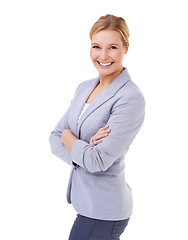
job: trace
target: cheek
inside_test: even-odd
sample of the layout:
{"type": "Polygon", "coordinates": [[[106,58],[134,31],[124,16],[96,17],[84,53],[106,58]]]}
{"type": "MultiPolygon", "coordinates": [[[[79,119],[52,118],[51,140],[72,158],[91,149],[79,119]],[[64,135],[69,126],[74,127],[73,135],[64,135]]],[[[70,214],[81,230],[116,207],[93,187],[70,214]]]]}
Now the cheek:
{"type": "Polygon", "coordinates": [[[113,55],[113,59],[117,61],[118,62],[122,62],[124,55],[121,53],[116,53],[113,55]]]}
{"type": "Polygon", "coordinates": [[[94,58],[94,54],[92,50],[90,50],[90,56],[93,61],[94,58]]]}
{"type": "Polygon", "coordinates": [[[96,60],[99,54],[98,55],[96,51],[92,51],[91,49],[90,54],[91,60],[94,61],[96,60]]]}

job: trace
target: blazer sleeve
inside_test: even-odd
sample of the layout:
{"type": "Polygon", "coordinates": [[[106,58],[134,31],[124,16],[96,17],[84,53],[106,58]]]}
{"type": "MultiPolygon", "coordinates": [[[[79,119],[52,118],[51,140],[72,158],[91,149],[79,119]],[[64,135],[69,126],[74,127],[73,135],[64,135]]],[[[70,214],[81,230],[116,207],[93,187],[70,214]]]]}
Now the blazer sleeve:
{"type": "Polygon", "coordinates": [[[64,130],[70,128],[69,125],[68,121],[70,112],[70,106],[55,128],[51,133],[49,140],[50,141],[51,149],[52,153],[69,164],[72,165],[72,162],[71,157],[69,152],[65,146],[61,141],[61,135],[64,130]]]}
{"type": "Polygon", "coordinates": [[[120,157],[126,154],[130,145],[141,127],[144,119],[145,111],[145,102],[143,97],[140,93],[136,96],[128,98],[130,99],[126,99],[123,97],[115,104],[111,112],[110,117],[107,123],[111,131],[107,137],[103,139],[103,142],[93,147],[86,142],[81,140],[75,141],[72,147],[71,157],[74,162],[88,171],[92,173],[98,172],[105,171],[120,157]]]}

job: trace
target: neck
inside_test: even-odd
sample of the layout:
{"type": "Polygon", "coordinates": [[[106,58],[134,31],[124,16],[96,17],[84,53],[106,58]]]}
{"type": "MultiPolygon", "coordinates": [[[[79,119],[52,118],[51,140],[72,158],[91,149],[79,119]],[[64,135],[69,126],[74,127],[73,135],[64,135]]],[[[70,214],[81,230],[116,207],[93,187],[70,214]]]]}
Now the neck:
{"type": "Polygon", "coordinates": [[[101,87],[104,86],[109,86],[119,75],[123,70],[123,66],[122,68],[113,73],[109,75],[98,75],[100,76],[100,80],[99,84],[101,87]]]}

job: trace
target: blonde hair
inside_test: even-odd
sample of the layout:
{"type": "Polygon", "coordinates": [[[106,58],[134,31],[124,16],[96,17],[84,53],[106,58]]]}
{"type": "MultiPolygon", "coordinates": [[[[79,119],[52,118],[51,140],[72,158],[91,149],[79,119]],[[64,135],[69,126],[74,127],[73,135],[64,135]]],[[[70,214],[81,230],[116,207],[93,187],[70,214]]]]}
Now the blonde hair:
{"type": "Polygon", "coordinates": [[[129,41],[128,42],[129,35],[130,37],[129,29],[127,25],[125,20],[123,18],[114,16],[115,15],[106,14],[108,15],[102,16],[95,22],[90,31],[90,35],[89,33],[90,39],[98,32],[98,31],[106,29],[116,30],[121,34],[123,43],[126,46],[129,41]]]}

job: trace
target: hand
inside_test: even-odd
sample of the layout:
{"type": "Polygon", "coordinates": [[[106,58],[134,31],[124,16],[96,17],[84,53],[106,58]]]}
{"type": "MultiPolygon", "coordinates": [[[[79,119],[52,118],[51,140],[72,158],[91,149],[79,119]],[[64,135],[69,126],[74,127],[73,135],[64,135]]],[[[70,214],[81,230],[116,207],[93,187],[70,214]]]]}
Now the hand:
{"type": "Polygon", "coordinates": [[[64,142],[64,138],[66,138],[66,135],[70,133],[72,133],[71,129],[66,129],[62,132],[61,137],[61,142],[63,143],[64,142]]]}
{"type": "Polygon", "coordinates": [[[78,140],[72,133],[71,129],[67,129],[63,131],[61,135],[61,141],[66,147],[71,154],[72,147],[74,143],[74,142],[78,140]]]}
{"type": "Polygon", "coordinates": [[[102,142],[103,140],[101,139],[107,137],[111,130],[110,130],[108,125],[104,127],[99,129],[96,134],[92,137],[91,138],[89,144],[93,146],[94,146],[102,142]]]}

